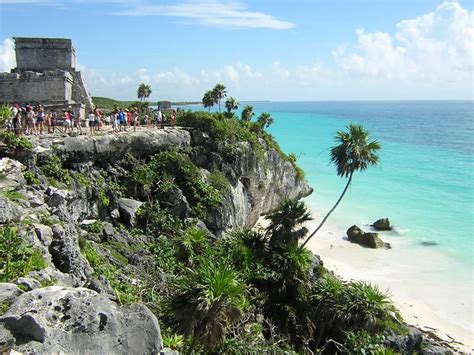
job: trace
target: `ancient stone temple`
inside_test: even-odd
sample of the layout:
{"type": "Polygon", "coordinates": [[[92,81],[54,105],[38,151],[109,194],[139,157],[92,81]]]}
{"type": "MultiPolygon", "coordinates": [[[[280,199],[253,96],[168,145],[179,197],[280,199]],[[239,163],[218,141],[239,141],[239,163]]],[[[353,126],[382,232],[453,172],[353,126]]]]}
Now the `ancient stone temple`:
{"type": "Polygon", "coordinates": [[[9,73],[0,73],[0,103],[10,104],[15,103],[23,104],[28,103],[35,104],[40,101],[44,106],[46,110],[51,109],[59,110],[72,108],[75,112],[80,112],[84,118],[84,110],[89,110],[92,106],[92,101],[80,72],[76,70],[76,57],[74,48],[70,39],[42,38],[24,38],[14,37],[17,67],[9,73]]]}

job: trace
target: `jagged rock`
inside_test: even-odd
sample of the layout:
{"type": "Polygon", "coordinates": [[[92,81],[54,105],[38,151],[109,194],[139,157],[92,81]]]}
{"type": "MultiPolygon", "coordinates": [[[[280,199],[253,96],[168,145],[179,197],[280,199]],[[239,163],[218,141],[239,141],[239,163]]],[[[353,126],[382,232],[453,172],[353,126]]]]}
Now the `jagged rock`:
{"type": "Polygon", "coordinates": [[[44,225],[40,224],[35,224],[34,226],[36,235],[41,242],[45,247],[49,247],[50,243],[51,244],[53,232],[52,233],[52,228],[49,226],[44,225]]]}
{"type": "Polygon", "coordinates": [[[21,277],[14,281],[15,284],[19,286],[23,286],[28,291],[30,291],[37,288],[40,288],[41,286],[40,282],[33,278],[21,277]]]}
{"type": "Polygon", "coordinates": [[[10,222],[18,222],[21,220],[23,213],[23,209],[18,205],[13,202],[9,201],[6,197],[0,196],[0,224],[4,224],[10,222]]]}
{"type": "Polygon", "coordinates": [[[0,191],[12,191],[24,186],[26,182],[21,171],[25,170],[25,166],[18,161],[5,157],[0,160],[0,175],[4,177],[0,181],[0,191]]]}
{"type": "Polygon", "coordinates": [[[190,216],[191,212],[191,208],[186,198],[183,193],[180,189],[175,187],[171,187],[165,192],[160,195],[160,203],[169,209],[171,213],[180,218],[184,219],[190,216]]]}
{"type": "Polygon", "coordinates": [[[107,222],[103,223],[103,228],[102,232],[103,236],[103,241],[108,241],[112,239],[116,232],[115,229],[111,223],[107,222]]]}
{"type": "Polygon", "coordinates": [[[57,207],[65,203],[66,201],[67,196],[68,192],[67,191],[59,190],[55,190],[50,196],[46,202],[49,207],[57,207]]]}
{"type": "Polygon", "coordinates": [[[125,225],[129,227],[134,227],[135,223],[135,216],[136,212],[142,204],[142,202],[131,199],[125,198],[120,198],[117,202],[120,216],[125,225]]]}
{"type": "Polygon", "coordinates": [[[151,155],[160,151],[169,146],[189,146],[191,139],[189,132],[177,129],[175,130],[152,130],[133,132],[121,135],[86,136],[70,137],[66,137],[62,143],[57,145],[56,148],[59,155],[63,155],[68,161],[76,163],[93,161],[98,160],[110,160],[112,161],[121,159],[128,153],[134,156],[151,155]]]}
{"type": "Polygon", "coordinates": [[[110,213],[111,218],[115,220],[118,220],[120,217],[120,213],[118,209],[113,209],[110,213]]]}
{"type": "Polygon", "coordinates": [[[106,295],[107,297],[113,301],[117,301],[117,299],[116,294],[114,290],[107,279],[102,275],[101,274],[98,278],[94,278],[90,280],[86,283],[84,287],[95,291],[98,293],[106,295]]]}
{"type": "Polygon", "coordinates": [[[195,130],[191,131],[192,139],[193,144],[197,145],[201,145],[207,142],[210,138],[208,134],[207,133],[195,130]]]}
{"type": "Polygon", "coordinates": [[[390,248],[390,245],[388,243],[384,243],[378,236],[378,233],[367,233],[363,231],[357,226],[353,225],[346,231],[349,241],[359,244],[366,247],[373,248],[390,248]]]}
{"type": "Polygon", "coordinates": [[[413,354],[414,351],[419,350],[423,339],[422,333],[418,328],[412,327],[408,327],[408,334],[404,335],[399,335],[395,334],[392,330],[389,330],[385,338],[385,345],[396,351],[397,353],[408,354],[413,354]]]}
{"type": "Polygon", "coordinates": [[[136,304],[125,307],[121,307],[95,291],[83,288],[66,288],[55,286],[33,290],[20,296],[12,305],[6,314],[0,317],[0,322],[16,339],[15,351],[27,353],[46,353],[61,352],[72,354],[157,354],[162,350],[162,343],[159,326],[156,317],[143,305],[136,304]]]}
{"type": "Polygon", "coordinates": [[[57,269],[62,272],[71,274],[81,280],[86,279],[87,276],[92,273],[92,269],[86,260],[80,252],[77,241],[70,233],[66,233],[62,226],[58,225],[54,225],[52,229],[53,234],[53,238],[49,248],[52,260],[57,269]]]}
{"type": "Polygon", "coordinates": [[[0,326],[0,354],[10,354],[10,351],[14,345],[15,341],[14,337],[11,334],[11,333],[2,326],[0,326]]]}
{"type": "Polygon", "coordinates": [[[11,303],[18,297],[22,294],[23,294],[23,291],[16,285],[12,283],[0,283],[0,303],[6,302],[11,303]]]}
{"type": "Polygon", "coordinates": [[[387,231],[392,230],[392,227],[388,218],[384,218],[376,221],[371,225],[377,230],[387,231]]]}
{"type": "Polygon", "coordinates": [[[204,222],[200,220],[199,219],[196,223],[196,228],[197,228],[204,231],[206,234],[208,238],[210,238],[214,239],[217,237],[209,230],[204,222]]]}
{"type": "Polygon", "coordinates": [[[51,266],[47,267],[47,268],[37,271],[30,272],[28,276],[32,278],[36,279],[42,283],[49,285],[56,285],[66,287],[73,287],[78,286],[83,284],[79,282],[70,274],[59,272],[55,267],[51,266]]]}
{"type": "Polygon", "coordinates": [[[431,341],[427,341],[426,338],[423,343],[423,347],[418,353],[418,354],[423,355],[450,355],[455,353],[451,350],[443,346],[431,341]]]}

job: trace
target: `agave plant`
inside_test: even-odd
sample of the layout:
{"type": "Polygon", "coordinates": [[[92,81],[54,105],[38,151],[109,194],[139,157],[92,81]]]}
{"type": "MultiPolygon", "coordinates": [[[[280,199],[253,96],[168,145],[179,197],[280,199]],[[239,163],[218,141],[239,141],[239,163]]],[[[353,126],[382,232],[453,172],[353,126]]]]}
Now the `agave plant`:
{"type": "Polygon", "coordinates": [[[172,323],[175,331],[179,333],[192,338],[192,348],[197,343],[209,350],[215,349],[222,344],[229,326],[239,320],[242,314],[245,303],[246,291],[245,285],[241,282],[237,272],[225,262],[204,261],[194,270],[188,270],[188,274],[177,282],[175,295],[172,299],[170,305],[173,315],[172,323]]]}

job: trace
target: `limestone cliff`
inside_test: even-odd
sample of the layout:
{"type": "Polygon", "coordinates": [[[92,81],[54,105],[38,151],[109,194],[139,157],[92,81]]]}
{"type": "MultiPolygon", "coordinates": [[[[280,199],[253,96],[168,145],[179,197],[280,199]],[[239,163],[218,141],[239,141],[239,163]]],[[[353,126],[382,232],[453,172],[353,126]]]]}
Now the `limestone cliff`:
{"type": "Polygon", "coordinates": [[[227,230],[254,224],[260,215],[268,212],[286,197],[301,197],[310,194],[312,190],[297,174],[292,164],[274,149],[261,142],[262,149],[258,151],[247,142],[235,144],[232,157],[228,157],[225,144],[215,143],[204,131],[168,130],[144,130],[110,135],[66,137],[58,136],[33,138],[34,150],[20,152],[3,148],[0,164],[0,223],[3,228],[16,226],[20,245],[39,252],[46,264],[32,264],[25,276],[8,278],[10,283],[0,283],[0,351],[11,349],[27,352],[108,353],[158,353],[164,351],[157,319],[146,307],[133,302],[154,298],[165,278],[153,255],[158,236],[145,233],[148,221],[142,215],[143,206],[156,206],[159,216],[172,219],[163,222],[163,228],[173,229],[173,222],[193,224],[218,238],[227,230]],[[198,203],[200,196],[188,194],[196,187],[176,184],[167,189],[136,184],[136,172],[154,162],[153,157],[171,149],[179,149],[178,155],[205,178],[218,172],[226,184],[214,209],[198,203]],[[141,223],[142,229],[132,229],[141,223]]]}

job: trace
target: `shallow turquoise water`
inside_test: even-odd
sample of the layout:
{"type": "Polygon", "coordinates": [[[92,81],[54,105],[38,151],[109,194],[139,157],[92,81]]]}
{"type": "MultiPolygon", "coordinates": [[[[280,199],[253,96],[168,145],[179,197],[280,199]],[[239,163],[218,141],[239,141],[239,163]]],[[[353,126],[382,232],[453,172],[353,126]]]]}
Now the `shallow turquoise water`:
{"type": "Polygon", "coordinates": [[[342,202],[328,221],[345,229],[354,224],[369,224],[381,217],[389,217],[402,238],[406,239],[410,247],[423,248],[421,241],[432,241],[438,243],[433,248],[453,256],[468,267],[473,266],[474,184],[473,156],[474,110],[472,101],[416,101],[378,102],[265,102],[243,103],[253,105],[256,116],[263,111],[273,114],[274,122],[269,131],[277,140],[284,151],[298,155],[298,164],[305,170],[307,179],[316,192],[306,200],[319,215],[315,216],[316,221],[336,201],[345,184],[345,180],[336,176],[335,168],[329,164],[329,149],[334,143],[333,138],[337,130],[341,130],[349,123],[359,123],[365,126],[382,145],[380,165],[356,174],[351,188],[342,202]]]}
{"type": "Polygon", "coordinates": [[[285,152],[293,152],[299,157],[298,163],[305,171],[310,184],[316,191],[307,201],[316,210],[325,211],[336,201],[345,184],[345,180],[336,176],[335,168],[329,163],[329,149],[334,143],[333,138],[337,130],[341,130],[349,123],[359,123],[365,126],[382,145],[380,166],[370,168],[366,171],[355,175],[352,186],[342,203],[330,218],[332,222],[344,228],[356,223],[370,223],[381,217],[389,217],[403,238],[407,238],[413,246],[421,247],[421,241],[435,241],[438,249],[453,255],[469,265],[473,264],[474,179],[473,156],[474,111],[472,102],[441,102],[426,101],[422,102],[339,102],[253,103],[256,115],[263,111],[270,111],[275,121],[269,130],[285,152]]]}

